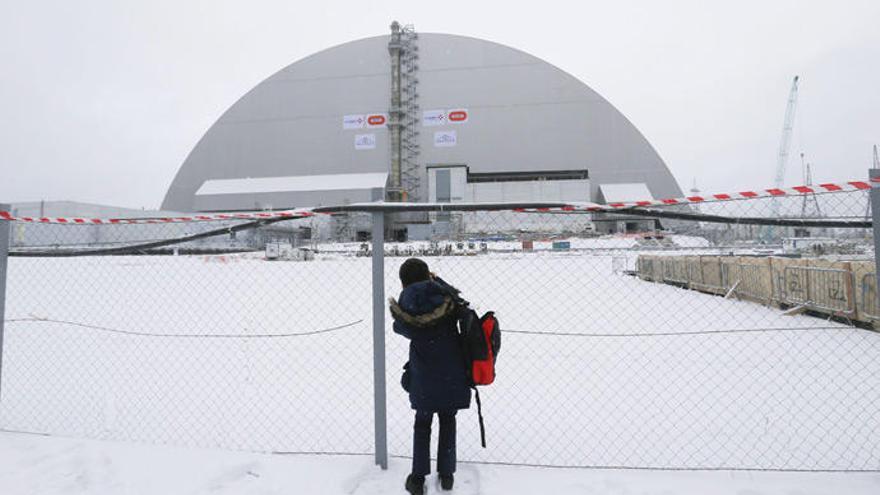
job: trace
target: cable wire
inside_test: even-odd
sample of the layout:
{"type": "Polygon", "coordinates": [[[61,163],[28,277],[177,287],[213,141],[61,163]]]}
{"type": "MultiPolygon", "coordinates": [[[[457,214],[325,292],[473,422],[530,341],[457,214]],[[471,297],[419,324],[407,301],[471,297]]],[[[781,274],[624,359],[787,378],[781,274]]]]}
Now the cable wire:
{"type": "Polygon", "coordinates": [[[284,338],[315,335],[333,332],[354,326],[363,322],[363,319],[337,326],[312,331],[292,333],[274,334],[177,334],[138,332],[117,329],[76,322],[46,318],[34,318],[24,318],[8,319],[4,321],[8,322],[35,323],[39,322],[58,323],[94,330],[131,336],[148,337],[173,338],[195,338],[218,339],[241,338],[241,339],[260,338],[284,338]]]}

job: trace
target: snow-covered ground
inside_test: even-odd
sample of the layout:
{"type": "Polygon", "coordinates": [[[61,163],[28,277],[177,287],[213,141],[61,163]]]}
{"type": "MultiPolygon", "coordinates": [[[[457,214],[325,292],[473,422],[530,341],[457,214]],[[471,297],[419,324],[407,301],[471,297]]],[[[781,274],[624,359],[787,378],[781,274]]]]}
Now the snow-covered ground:
{"type": "MultiPolygon", "coordinates": [[[[380,470],[369,456],[272,455],[215,450],[142,445],[124,443],[0,433],[0,492],[4,495],[160,495],[234,494],[285,495],[294,494],[347,495],[380,495],[405,493],[402,487],[409,465],[408,459],[392,459],[387,471],[380,470]]],[[[428,494],[479,495],[595,494],[734,495],[860,495],[876,494],[880,488],[880,475],[859,473],[681,472],[658,472],[654,471],[557,469],[460,464],[454,492],[439,491],[434,477],[427,482],[428,494]]]]}
{"type": "MultiPolygon", "coordinates": [[[[459,415],[459,458],[463,460],[554,465],[824,469],[880,469],[880,433],[873,418],[880,417],[880,338],[878,334],[803,315],[787,316],[772,308],[638,280],[615,271],[615,258],[633,258],[637,253],[625,250],[614,252],[514,252],[428,258],[433,270],[462,289],[479,310],[496,309],[505,332],[496,383],[483,390],[489,449],[480,449],[474,410],[459,415]]],[[[335,252],[311,262],[268,262],[250,255],[218,257],[108,257],[10,260],[0,428],[68,436],[264,452],[306,452],[369,453],[373,447],[371,260],[335,252]]],[[[397,379],[406,357],[406,341],[392,332],[386,321],[389,445],[392,454],[409,455],[412,414],[397,379]]],[[[396,274],[403,257],[386,259],[385,295],[395,297],[400,289],[396,274]]]]}

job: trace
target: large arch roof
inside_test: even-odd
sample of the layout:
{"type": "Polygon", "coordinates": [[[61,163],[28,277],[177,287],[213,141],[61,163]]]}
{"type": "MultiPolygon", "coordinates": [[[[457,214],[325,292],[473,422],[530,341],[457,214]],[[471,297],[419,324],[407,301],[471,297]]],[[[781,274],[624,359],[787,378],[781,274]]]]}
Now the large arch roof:
{"type": "MultiPolygon", "coordinates": [[[[419,33],[419,103],[422,110],[467,108],[469,118],[465,124],[420,128],[421,164],[466,164],[473,173],[588,169],[594,196],[602,183],[645,183],[655,197],[680,196],[681,190],[661,158],[640,132],[604,98],[577,79],[549,63],[521,51],[481,39],[445,34],[419,33]],[[434,131],[456,130],[456,146],[435,147],[434,131]]],[[[311,55],[278,71],[240,98],[212,125],[187,157],[168,190],[161,208],[179,211],[194,211],[195,193],[207,180],[387,172],[391,161],[387,128],[345,130],[342,122],[345,115],[387,113],[390,102],[390,59],[387,47],[390,36],[378,36],[349,42],[311,55]],[[375,136],[375,148],[355,149],[355,135],[368,132],[375,136]]]]}

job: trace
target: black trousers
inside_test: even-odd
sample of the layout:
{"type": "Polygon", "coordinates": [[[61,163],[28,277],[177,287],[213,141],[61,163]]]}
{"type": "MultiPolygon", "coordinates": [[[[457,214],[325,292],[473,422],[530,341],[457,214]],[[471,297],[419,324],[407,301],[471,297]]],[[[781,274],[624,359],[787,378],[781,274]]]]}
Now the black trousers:
{"type": "MultiPolygon", "coordinates": [[[[437,412],[439,420],[439,436],[437,458],[437,472],[442,475],[452,475],[456,469],[456,410],[437,412]]],[[[424,476],[430,474],[430,443],[432,423],[434,412],[418,410],[415,415],[413,443],[413,461],[412,474],[424,476]]]]}

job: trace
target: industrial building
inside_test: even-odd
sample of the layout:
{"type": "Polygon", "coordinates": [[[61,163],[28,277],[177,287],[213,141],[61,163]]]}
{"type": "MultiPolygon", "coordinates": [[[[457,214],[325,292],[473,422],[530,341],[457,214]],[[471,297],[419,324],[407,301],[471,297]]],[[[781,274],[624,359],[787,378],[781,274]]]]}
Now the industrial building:
{"type": "MultiPolygon", "coordinates": [[[[521,51],[485,40],[448,34],[420,33],[394,23],[391,34],[353,41],[320,52],[289,65],[253,88],[231,107],[207,131],[183,163],[166,194],[163,210],[204,212],[282,209],[382,200],[419,202],[520,201],[601,201],[604,189],[617,184],[615,200],[649,199],[620,197],[628,192],[649,193],[653,198],[681,196],[681,190],[661,158],[640,132],[604,98],[576,78],[542,60],[521,51]]],[[[391,222],[397,237],[425,237],[436,231],[437,216],[402,216],[391,222]]],[[[653,222],[595,218],[598,230],[613,231],[651,228],[653,222]]],[[[363,229],[356,224],[337,224],[336,231],[353,238],[363,229]]]]}

